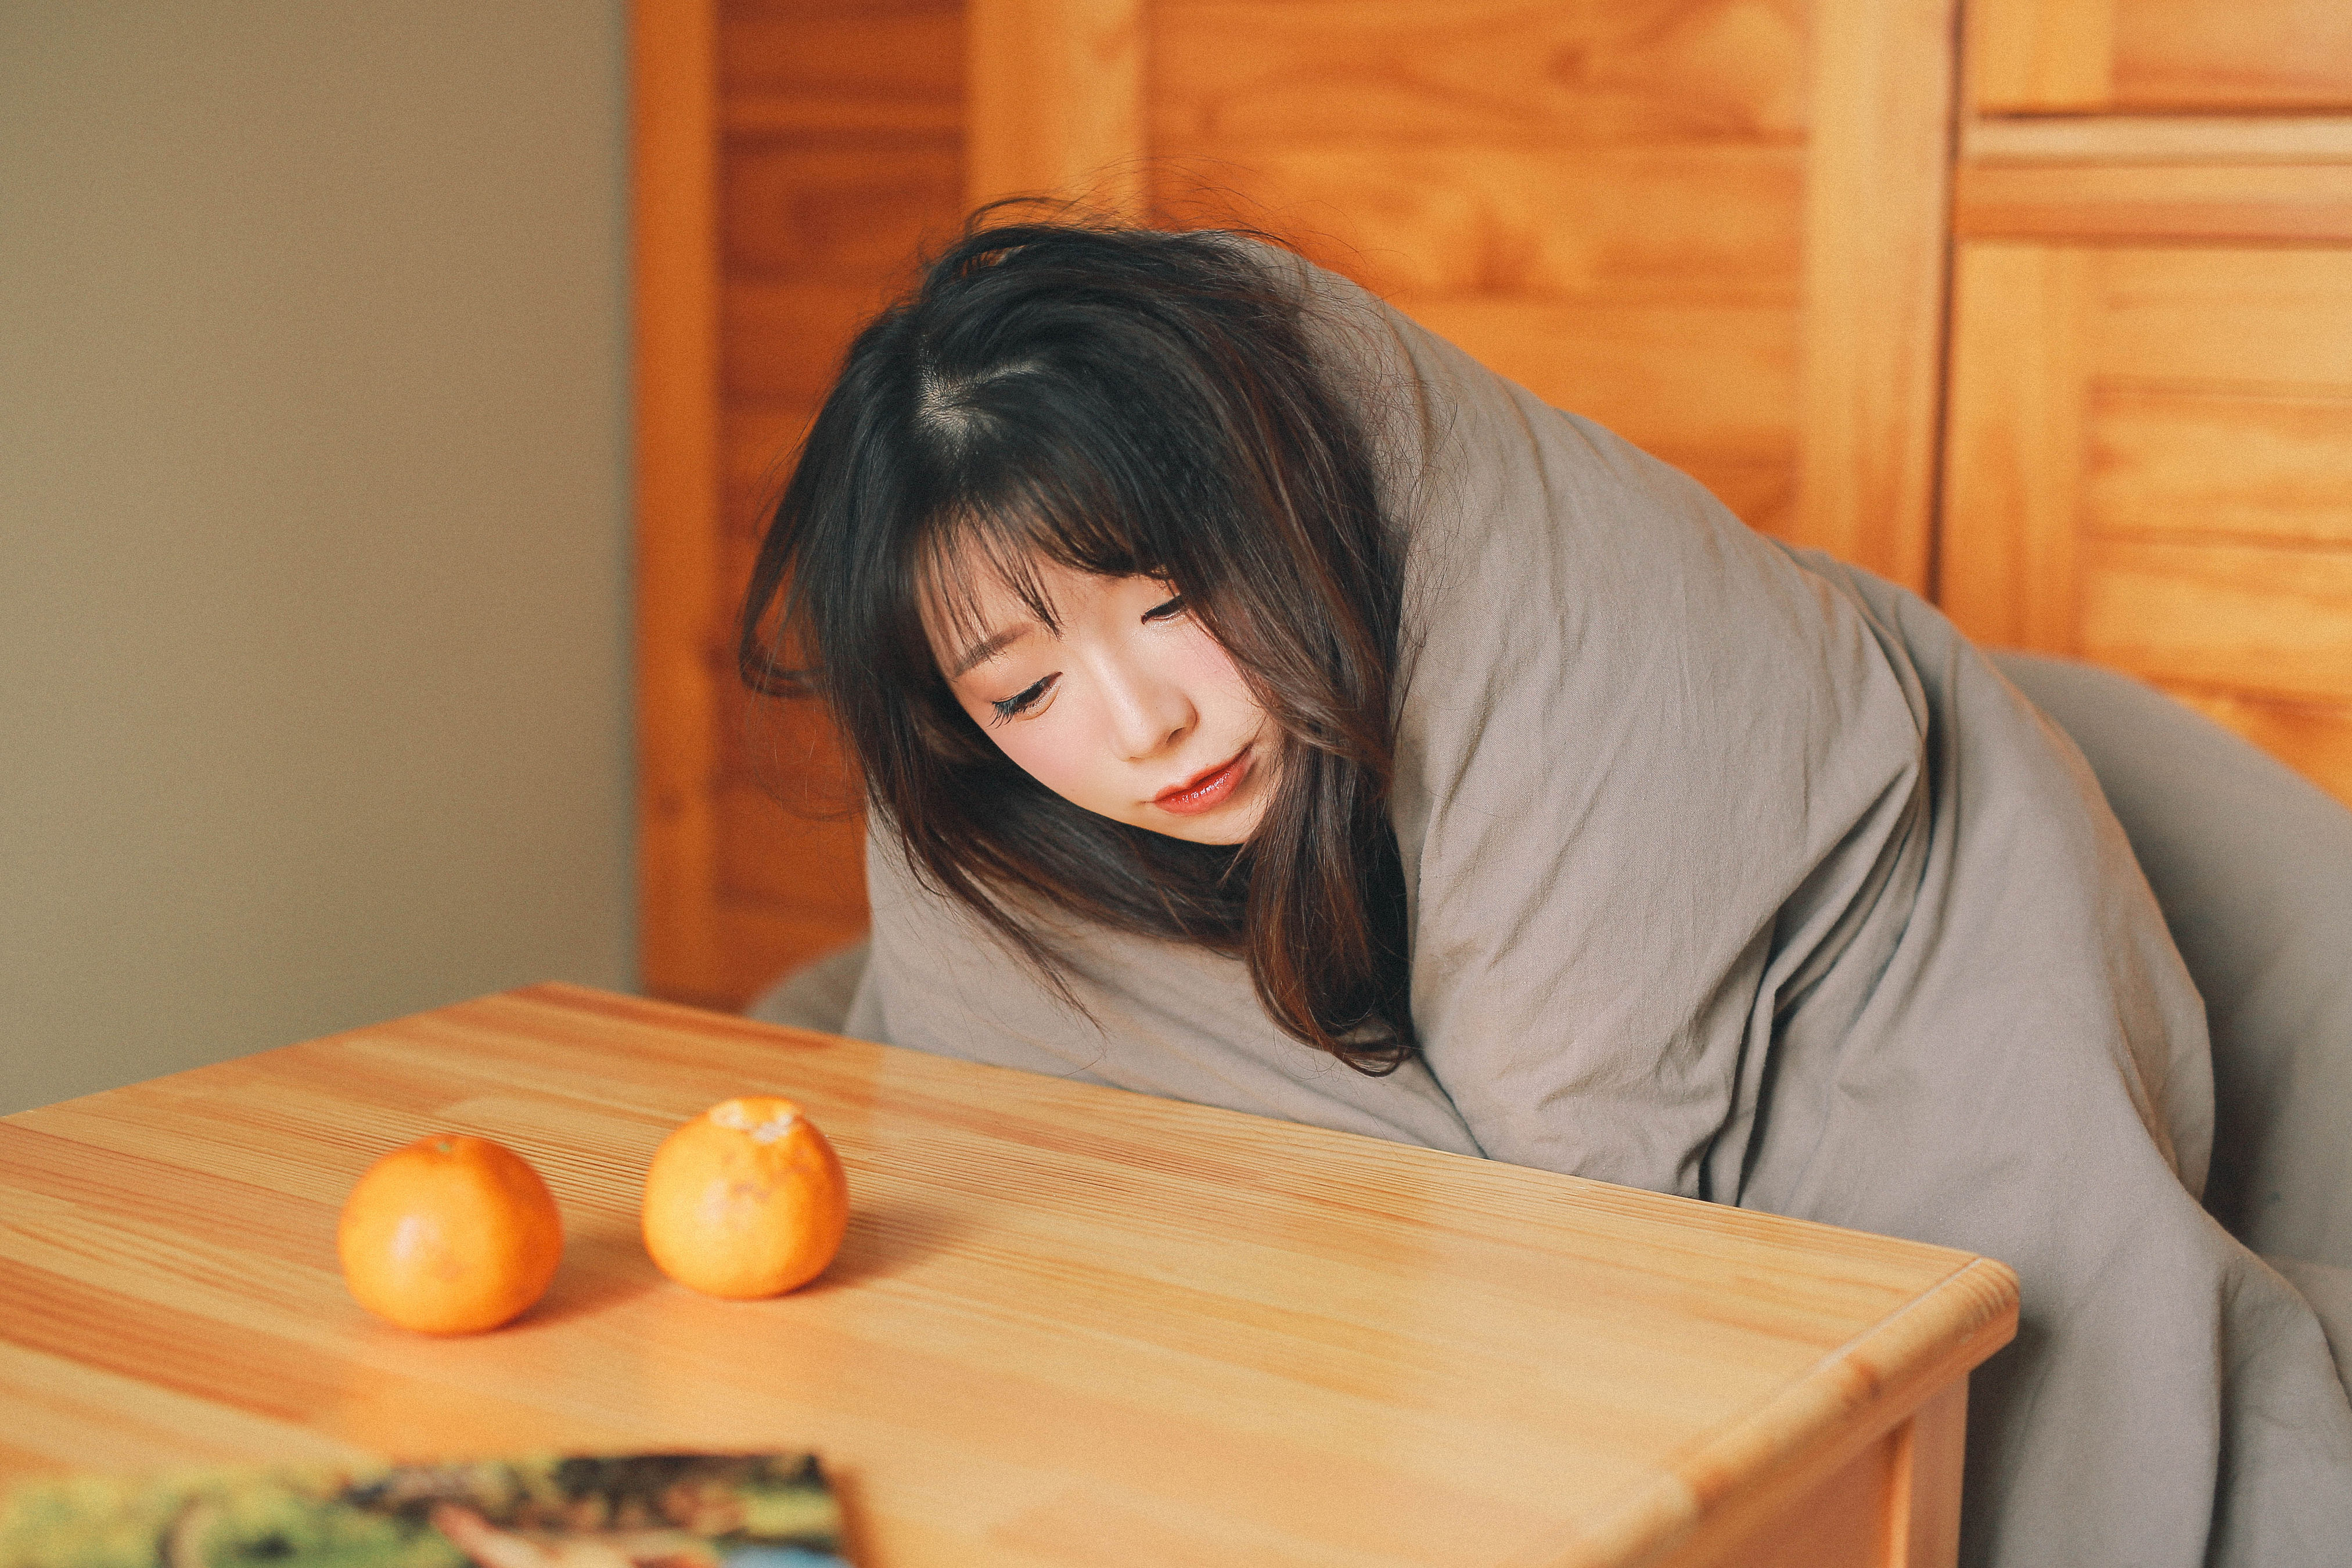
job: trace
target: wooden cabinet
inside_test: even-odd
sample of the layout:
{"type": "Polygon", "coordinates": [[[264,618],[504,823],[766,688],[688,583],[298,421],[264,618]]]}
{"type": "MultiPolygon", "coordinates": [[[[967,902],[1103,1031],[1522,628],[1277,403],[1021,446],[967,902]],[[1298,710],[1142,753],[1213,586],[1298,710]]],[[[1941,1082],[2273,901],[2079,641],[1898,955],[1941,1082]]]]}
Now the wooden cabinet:
{"type": "Polygon", "coordinates": [[[1935,594],[1982,640],[2084,655],[2153,678],[2352,800],[2352,6],[2340,0],[636,0],[645,982],[656,994],[728,1006],[863,925],[857,828],[824,724],[814,713],[750,711],[732,674],[733,625],[761,515],[852,329],[974,202],[1053,189],[1167,224],[1239,222],[1281,234],[1559,405],[1591,415],[1695,473],[1750,523],[1935,594]]]}
{"type": "Polygon", "coordinates": [[[1294,235],[1315,259],[1350,275],[1490,366],[1693,471],[1755,526],[1785,529],[1795,502],[1804,126],[1802,5],[1796,1],[1619,8],[1498,0],[1342,8],[1259,0],[1158,0],[1148,7],[1150,147],[1160,204],[1177,212],[1214,200],[1294,235]]]}
{"type": "Polygon", "coordinates": [[[1954,618],[1979,640],[2080,656],[2146,677],[2248,736],[2352,803],[2352,8],[2277,0],[2090,5],[1997,0],[1972,13],[1969,99],[1955,187],[1955,258],[1940,594],[1954,618]]]}
{"type": "Polygon", "coordinates": [[[1951,86],[1950,0],[971,0],[970,193],[975,200],[1035,189],[1080,190],[1163,224],[1231,223],[1268,229],[1359,281],[1558,405],[1591,416],[1696,474],[1753,526],[1835,551],[1921,588],[1927,581],[1951,86]]]}
{"type": "Polygon", "coordinates": [[[1593,416],[1696,474],[1753,525],[1832,549],[1922,587],[1928,576],[1953,0],[636,0],[639,206],[643,955],[646,987],[661,996],[733,1006],[782,970],[856,934],[864,918],[856,827],[824,724],[814,713],[751,714],[732,675],[733,621],[765,505],[853,328],[971,203],[1015,192],[1064,191],[1166,224],[1241,223],[1286,237],[1560,405],[1593,416]]]}
{"type": "Polygon", "coordinates": [[[641,951],[646,987],[664,997],[732,1008],[782,970],[856,936],[866,919],[856,799],[825,721],[803,705],[749,704],[735,673],[736,621],[765,513],[854,327],[904,278],[921,242],[952,231],[963,204],[964,24],[957,0],[639,0],[634,10],[637,213],[641,951]]]}

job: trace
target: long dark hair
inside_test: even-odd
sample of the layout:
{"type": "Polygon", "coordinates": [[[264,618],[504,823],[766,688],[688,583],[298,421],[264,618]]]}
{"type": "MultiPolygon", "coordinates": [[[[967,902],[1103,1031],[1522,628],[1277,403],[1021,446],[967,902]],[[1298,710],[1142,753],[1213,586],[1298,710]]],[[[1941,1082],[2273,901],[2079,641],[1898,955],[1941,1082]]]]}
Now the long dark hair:
{"type": "Polygon", "coordinates": [[[1402,574],[1396,532],[1381,513],[1369,440],[1309,352],[1299,296],[1275,256],[1224,235],[1162,233],[1063,221],[985,226],[986,213],[856,339],[800,453],[758,556],[741,622],[740,668],[756,691],[820,697],[830,706],[875,810],[896,829],[916,876],[973,910],[1070,995],[1028,912],[1041,908],[1244,957],[1263,1005],[1286,1032],[1369,1073],[1391,1071],[1412,1053],[1402,871],[1388,812],[1402,574]],[[1250,840],[1238,847],[1194,845],[1099,816],[1061,799],[1010,761],[959,706],[936,667],[921,605],[962,601],[982,574],[1001,577],[1047,626],[1055,619],[1034,570],[1041,559],[1097,574],[1161,577],[1231,656],[1284,739],[1276,788],[1250,840]]]}

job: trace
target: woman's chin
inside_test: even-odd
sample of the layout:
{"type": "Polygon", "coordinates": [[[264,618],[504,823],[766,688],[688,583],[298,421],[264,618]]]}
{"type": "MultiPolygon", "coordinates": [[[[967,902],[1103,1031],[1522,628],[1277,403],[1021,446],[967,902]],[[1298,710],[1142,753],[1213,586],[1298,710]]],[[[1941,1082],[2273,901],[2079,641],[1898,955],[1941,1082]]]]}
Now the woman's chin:
{"type": "Polygon", "coordinates": [[[1196,819],[1166,819],[1166,825],[1150,824],[1150,828],[1166,836],[1198,844],[1215,846],[1238,846],[1248,838],[1255,825],[1254,815],[1251,819],[1237,823],[1196,819]]]}
{"type": "Polygon", "coordinates": [[[1254,795],[1234,799],[1212,811],[1195,814],[1180,814],[1148,805],[1121,819],[1163,836],[1192,843],[1213,846],[1236,846],[1245,841],[1255,829],[1263,811],[1263,801],[1254,795]]]}

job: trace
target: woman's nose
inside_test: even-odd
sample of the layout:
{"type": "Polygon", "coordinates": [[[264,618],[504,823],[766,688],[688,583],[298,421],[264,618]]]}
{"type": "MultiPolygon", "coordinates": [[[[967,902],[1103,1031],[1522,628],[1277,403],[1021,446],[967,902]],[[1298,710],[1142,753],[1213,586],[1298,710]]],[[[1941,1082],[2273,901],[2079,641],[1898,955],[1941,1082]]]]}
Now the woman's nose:
{"type": "Polygon", "coordinates": [[[1108,683],[1113,742],[1122,757],[1129,761],[1148,760],[1182,739],[1197,721],[1197,711],[1181,685],[1154,678],[1149,671],[1122,670],[1108,683]]]}

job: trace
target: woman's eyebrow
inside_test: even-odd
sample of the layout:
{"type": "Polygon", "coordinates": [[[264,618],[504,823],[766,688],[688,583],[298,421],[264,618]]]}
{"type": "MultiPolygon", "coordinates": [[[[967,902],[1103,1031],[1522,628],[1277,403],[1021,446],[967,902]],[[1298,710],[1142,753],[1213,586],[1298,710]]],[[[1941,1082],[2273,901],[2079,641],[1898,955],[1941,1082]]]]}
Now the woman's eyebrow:
{"type": "Polygon", "coordinates": [[[957,661],[949,678],[950,681],[960,679],[980,664],[994,658],[1034,628],[1034,623],[1025,621],[994,633],[965,649],[957,661]]]}

